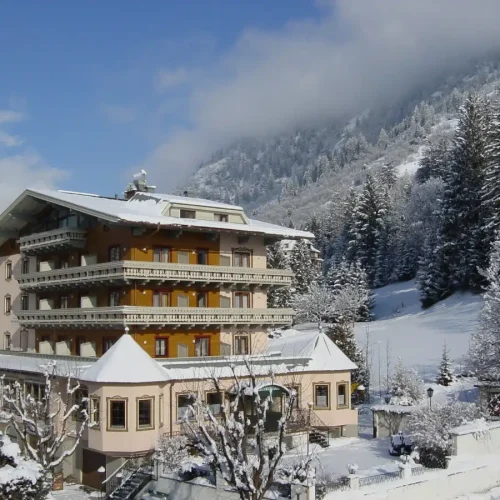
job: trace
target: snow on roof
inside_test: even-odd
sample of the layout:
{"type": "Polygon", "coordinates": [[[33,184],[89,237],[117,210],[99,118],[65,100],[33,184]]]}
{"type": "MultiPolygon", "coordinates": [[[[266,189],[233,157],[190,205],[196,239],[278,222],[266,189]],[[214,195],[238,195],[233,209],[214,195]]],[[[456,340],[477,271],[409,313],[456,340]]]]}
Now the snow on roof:
{"type": "MultiPolygon", "coordinates": [[[[200,206],[204,207],[217,208],[232,210],[237,210],[241,211],[244,209],[240,206],[234,205],[215,201],[206,199],[195,198],[187,196],[180,196],[167,194],[155,193],[146,193],[149,197],[157,198],[168,203],[176,203],[186,205],[200,206]]],[[[135,197],[139,194],[145,194],[143,193],[137,193],[128,201],[133,202],[135,197]]]]}
{"type": "Polygon", "coordinates": [[[134,224],[143,224],[176,228],[189,227],[200,229],[212,229],[261,234],[293,238],[314,238],[313,234],[305,231],[301,231],[250,219],[248,224],[239,224],[197,219],[184,219],[162,215],[165,208],[174,199],[180,202],[208,206],[241,210],[240,207],[204,200],[151,193],[137,193],[129,200],[114,199],[89,194],[45,189],[27,189],[9,208],[0,215],[0,221],[4,223],[12,219],[9,214],[28,197],[30,197],[69,208],[111,222],[134,224]]]}
{"type": "Polygon", "coordinates": [[[382,404],[378,405],[374,405],[369,408],[373,411],[379,411],[387,413],[400,414],[409,414],[415,411],[420,406],[406,406],[394,404],[382,404]]]}
{"type": "Polygon", "coordinates": [[[102,383],[136,383],[134,384],[161,382],[170,380],[169,372],[148,355],[130,335],[125,334],[92,366],[79,378],[83,381],[102,383]]]}
{"type": "Polygon", "coordinates": [[[486,432],[491,429],[500,428],[500,422],[487,422],[483,419],[477,419],[477,420],[455,427],[450,430],[450,433],[454,435],[459,435],[474,434],[486,432]]]}
{"type": "Polygon", "coordinates": [[[307,371],[347,371],[356,369],[357,365],[350,360],[332,341],[324,332],[320,332],[317,328],[311,328],[307,330],[286,329],[279,332],[281,336],[271,340],[267,345],[266,352],[271,353],[279,352],[284,357],[297,357],[308,358],[307,371]]]}

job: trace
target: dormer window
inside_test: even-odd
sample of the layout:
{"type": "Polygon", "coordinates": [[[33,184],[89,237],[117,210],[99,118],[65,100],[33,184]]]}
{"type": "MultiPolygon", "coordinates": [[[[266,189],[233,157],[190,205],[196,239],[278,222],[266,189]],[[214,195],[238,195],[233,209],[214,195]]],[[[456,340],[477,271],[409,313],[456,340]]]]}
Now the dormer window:
{"type": "Polygon", "coordinates": [[[180,218],[189,219],[195,219],[196,214],[194,210],[189,210],[181,209],[180,212],[180,218]]]}
{"type": "Polygon", "coordinates": [[[216,213],[214,216],[215,221],[219,222],[223,222],[227,223],[229,221],[228,218],[228,214],[226,214],[216,213]]]}

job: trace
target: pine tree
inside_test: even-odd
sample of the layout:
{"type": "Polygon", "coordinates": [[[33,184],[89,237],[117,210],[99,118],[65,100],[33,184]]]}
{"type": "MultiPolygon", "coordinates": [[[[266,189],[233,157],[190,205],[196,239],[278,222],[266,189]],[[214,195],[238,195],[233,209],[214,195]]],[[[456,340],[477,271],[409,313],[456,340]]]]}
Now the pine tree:
{"type": "Polygon", "coordinates": [[[491,115],[488,124],[488,142],[486,148],[486,164],[485,181],[482,192],[483,196],[483,204],[486,212],[484,224],[484,232],[488,240],[492,242],[496,233],[500,230],[500,106],[497,102],[492,108],[491,115]]]}
{"type": "Polygon", "coordinates": [[[349,251],[348,255],[351,261],[359,260],[367,274],[369,284],[372,285],[374,281],[376,270],[376,263],[377,253],[380,241],[379,237],[383,226],[383,218],[386,212],[386,206],[384,198],[376,181],[372,175],[368,174],[361,192],[357,201],[353,216],[353,224],[350,232],[349,251]]]}
{"type": "Polygon", "coordinates": [[[351,379],[352,383],[357,383],[363,385],[368,389],[370,382],[368,373],[366,369],[366,362],[363,351],[357,345],[352,325],[345,322],[330,325],[325,332],[325,333],[349,359],[357,365],[358,369],[351,373],[351,379]]]}
{"type": "Polygon", "coordinates": [[[448,164],[450,160],[450,150],[448,141],[446,138],[442,138],[437,144],[431,146],[425,150],[419,162],[419,167],[415,174],[415,178],[418,183],[423,183],[432,178],[443,178],[447,170],[448,164]]]}
{"type": "Polygon", "coordinates": [[[386,150],[390,140],[388,135],[385,129],[383,127],[380,131],[379,136],[377,143],[378,147],[384,150],[386,150]]]}
{"type": "MultiPolygon", "coordinates": [[[[289,287],[273,287],[268,290],[267,297],[267,303],[269,308],[286,308],[290,307],[291,301],[291,292],[289,287]]],[[[273,269],[289,269],[287,259],[280,242],[274,244],[267,247],[267,267],[273,269]]]]}
{"type": "Polygon", "coordinates": [[[438,377],[437,375],[436,383],[443,386],[449,386],[453,381],[453,376],[452,372],[451,363],[449,359],[449,350],[445,342],[443,349],[441,362],[439,368],[438,377]]]}
{"type": "Polygon", "coordinates": [[[292,295],[296,294],[301,295],[307,292],[311,284],[317,276],[314,265],[311,258],[311,253],[306,240],[298,240],[292,249],[288,265],[295,275],[292,282],[292,295]]]}
{"type": "Polygon", "coordinates": [[[486,380],[500,380],[500,268],[500,240],[493,243],[489,266],[485,274],[488,282],[487,290],[484,296],[484,304],[480,319],[480,325],[478,330],[472,335],[469,353],[469,359],[472,371],[479,379],[486,380]]]}
{"type": "Polygon", "coordinates": [[[325,277],[325,283],[336,293],[338,293],[347,286],[353,286],[357,288],[366,295],[366,300],[357,313],[356,321],[369,321],[371,318],[371,310],[373,307],[373,298],[368,285],[366,273],[359,262],[350,263],[344,258],[336,265],[331,266],[325,277]]]}
{"type": "Polygon", "coordinates": [[[482,208],[482,195],[486,163],[486,123],[485,102],[476,96],[469,96],[460,112],[459,123],[450,158],[450,164],[445,177],[445,191],[441,211],[441,246],[439,252],[442,259],[441,272],[445,275],[449,293],[458,288],[479,288],[484,281],[479,271],[486,266],[489,245],[484,232],[484,212],[482,208]]]}

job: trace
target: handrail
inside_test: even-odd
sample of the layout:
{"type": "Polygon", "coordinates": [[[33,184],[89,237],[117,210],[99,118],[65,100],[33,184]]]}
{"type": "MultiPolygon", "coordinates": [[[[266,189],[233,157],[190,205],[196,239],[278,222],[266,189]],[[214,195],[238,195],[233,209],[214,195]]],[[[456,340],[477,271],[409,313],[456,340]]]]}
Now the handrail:
{"type": "Polygon", "coordinates": [[[120,466],[109,476],[104,480],[103,480],[101,484],[104,485],[106,484],[114,477],[130,462],[131,462],[132,458],[129,458],[120,466]]]}

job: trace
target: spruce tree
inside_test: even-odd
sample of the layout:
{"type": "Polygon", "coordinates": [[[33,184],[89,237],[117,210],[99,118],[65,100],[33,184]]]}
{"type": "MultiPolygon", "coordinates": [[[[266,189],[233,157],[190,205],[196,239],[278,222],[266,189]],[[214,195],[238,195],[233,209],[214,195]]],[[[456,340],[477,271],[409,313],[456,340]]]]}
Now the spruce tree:
{"type": "Polygon", "coordinates": [[[489,242],[493,242],[495,235],[500,229],[500,106],[497,102],[492,108],[488,122],[488,142],[486,148],[486,163],[485,182],[483,188],[483,203],[485,211],[484,230],[485,235],[489,242]]]}
{"type": "Polygon", "coordinates": [[[488,284],[487,290],[484,296],[484,304],[480,319],[480,324],[478,330],[472,335],[469,353],[469,359],[472,371],[479,379],[486,380],[500,380],[500,240],[493,243],[489,266],[485,274],[488,284]]]}
{"type": "Polygon", "coordinates": [[[373,285],[376,271],[376,262],[380,239],[380,235],[383,228],[383,218],[386,212],[386,206],[385,201],[378,184],[373,176],[368,173],[363,188],[358,198],[353,215],[353,223],[350,232],[349,251],[348,255],[351,261],[359,260],[367,274],[369,286],[373,285]]]}
{"type": "Polygon", "coordinates": [[[453,376],[452,372],[451,363],[449,359],[449,350],[447,347],[446,342],[443,347],[442,357],[441,362],[439,367],[439,371],[437,376],[436,383],[443,386],[449,386],[453,381],[453,376]]]}
{"type": "Polygon", "coordinates": [[[425,150],[419,162],[419,167],[414,175],[417,182],[422,184],[431,178],[443,178],[446,172],[449,159],[450,150],[448,141],[446,138],[442,138],[437,144],[431,146],[425,150]]]}
{"type": "MultiPolygon", "coordinates": [[[[291,301],[291,292],[289,287],[272,287],[268,290],[267,297],[267,303],[269,308],[286,308],[290,307],[291,301]]],[[[267,267],[273,269],[289,269],[287,259],[280,242],[274,244],[267,247],[267,267]]]]}
{"type": "Polygon", "coordinates": [[[441,212],[441,246],[440,250],[442,269],[448,284],[448,293],[458,288],[479,288],[484,282],[479,270],[486,266],[489,245],[484,232],[484,211],[482,207],[482,199],[486,162],[486,114],[484,101],[473,94],[466,101],[460,112],[458,128],[453,143],[449,167],[445,176],[445,189],[441,212]]]}
{"type": "Polygon", "coordinates": [[[302,295],[307,292],[311,284],[317,276],[314,265],[311,258],[311,253],[306,240],[298,240],[295,244],[291,252],[288,265],[295,275],[292,281],[292,295],[302,295]]]}

